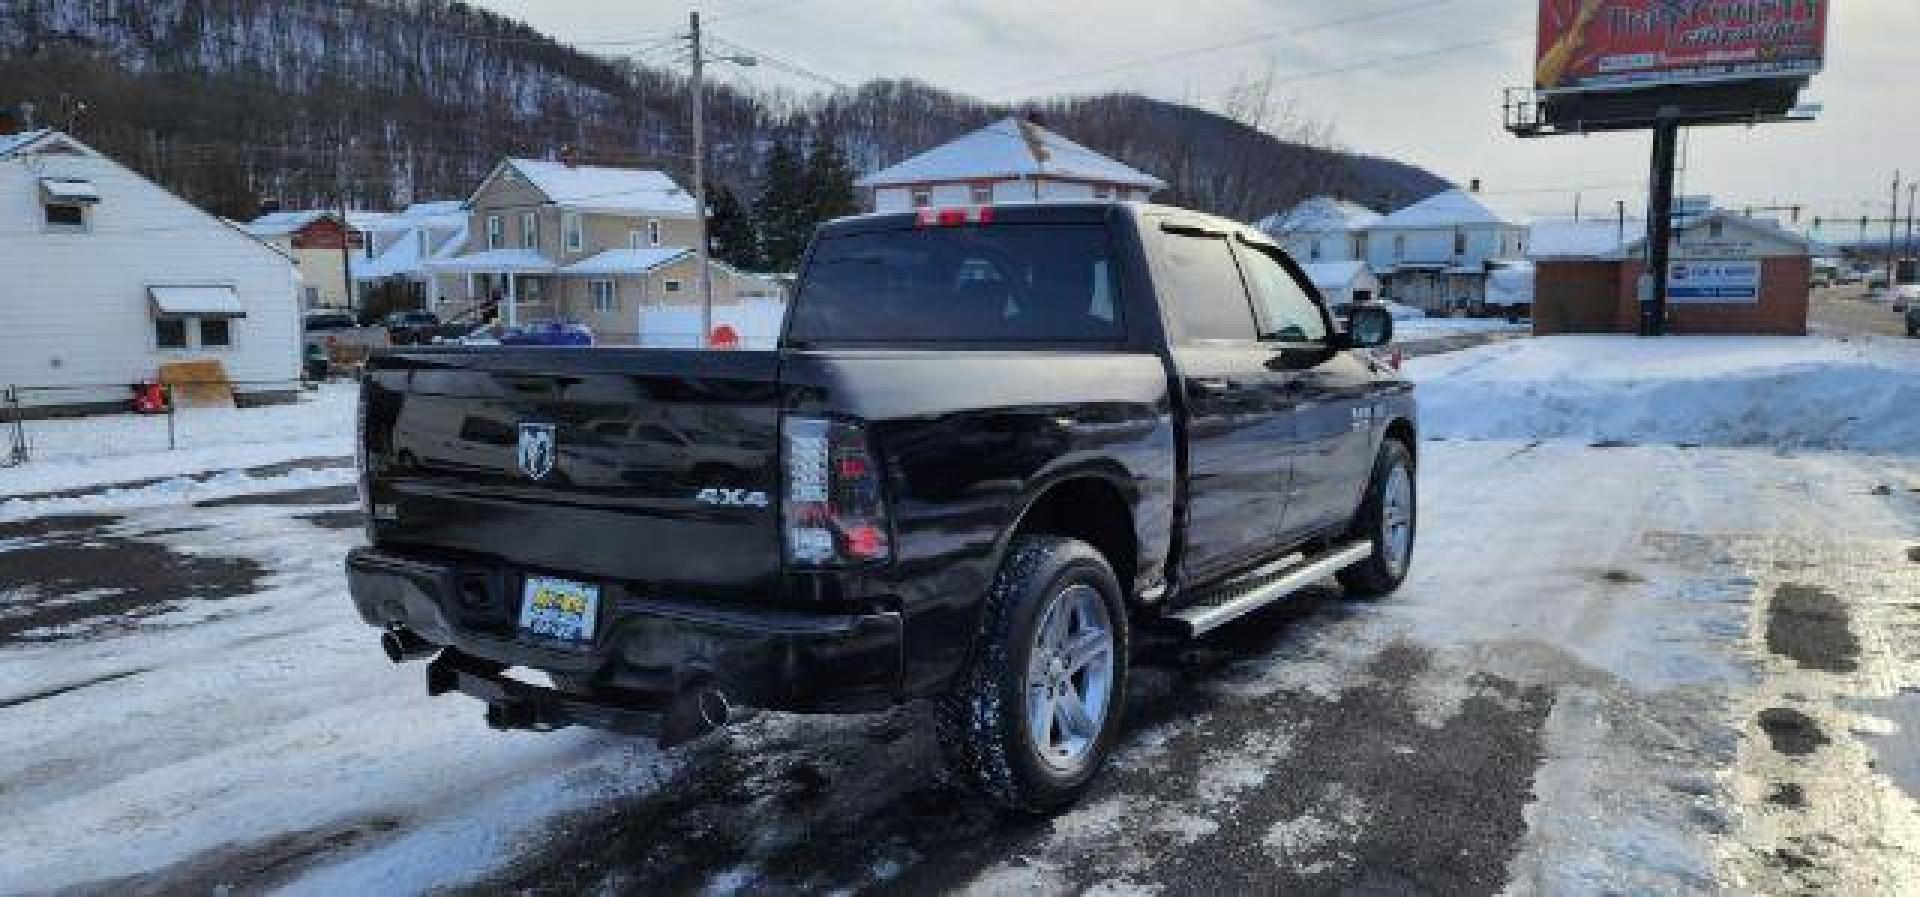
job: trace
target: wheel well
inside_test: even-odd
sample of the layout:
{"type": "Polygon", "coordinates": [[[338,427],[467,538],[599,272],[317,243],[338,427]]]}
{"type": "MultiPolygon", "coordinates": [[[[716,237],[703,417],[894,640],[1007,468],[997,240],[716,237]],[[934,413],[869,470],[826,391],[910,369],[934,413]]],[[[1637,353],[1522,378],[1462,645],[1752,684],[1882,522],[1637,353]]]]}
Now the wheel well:
{"type": "Polygon", "coordinates": [[[1397,440],[1403,443],[1407,450],[1410,461],[1417,463],[1417,448],[1418,444],[1414,428],[1410,422],[1404,418],[1398,418],[1390,423],[1384,437],[1389,440],[1397,440]]]}
{"type": "Polygon", "coordinates": [[[1132,509],[1116,486],[1105,480],[1093,477],[1082,477],[1055,484],[1039,497],[1021,520],[1014,536],[1042,534],[1074,538],[1087,543],[1102,553],[1112,567],[1125,595],[1131,595],[1138,558],[1137,536],[1134,529],[1132,509]]]}

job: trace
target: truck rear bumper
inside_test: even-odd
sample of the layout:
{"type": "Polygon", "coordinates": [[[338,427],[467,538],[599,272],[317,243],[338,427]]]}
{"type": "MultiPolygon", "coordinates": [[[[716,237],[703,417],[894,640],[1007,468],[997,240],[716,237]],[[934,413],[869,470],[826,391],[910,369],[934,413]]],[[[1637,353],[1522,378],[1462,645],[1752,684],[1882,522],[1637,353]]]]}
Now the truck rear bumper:
{"type": "MultiPolygon", "coordinates": [[[[571,722],[596,726],[585,705],[642,713],[655,704],[663,713],[677,696],[716,689],[732,703],[783,711],[840,712],[882,709],[899,701],[902,672],[902,620],[898,612],[814,613],[753,606],[640,598],[609,586],[594,643],[578,651],[521,641],[511,628],[518,611],[518,574],[496,567],[360,547],[349,554],[346,564],[350,590],[359,613],[369,624],[387,630],[403,629],[476,663],[461,665],[469,674],[518,666],[559,674],[593,686],[583,694],[566,694],[566,703],[581,706],[571,722]]],[[[472,693],[476,688],[439,688],[472,693]]]]}

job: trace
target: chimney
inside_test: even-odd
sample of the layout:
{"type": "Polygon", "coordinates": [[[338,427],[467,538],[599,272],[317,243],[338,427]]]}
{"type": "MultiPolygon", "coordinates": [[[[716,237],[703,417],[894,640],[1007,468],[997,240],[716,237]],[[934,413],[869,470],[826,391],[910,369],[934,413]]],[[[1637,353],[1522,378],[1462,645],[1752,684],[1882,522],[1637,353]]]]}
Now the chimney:
{"type": "Polygon", "coordinates": [[[1473,178],[1470,182],[1470,193],[1479,194],[1482,189],[1482,181],[1478,178],[1473,178]]]}

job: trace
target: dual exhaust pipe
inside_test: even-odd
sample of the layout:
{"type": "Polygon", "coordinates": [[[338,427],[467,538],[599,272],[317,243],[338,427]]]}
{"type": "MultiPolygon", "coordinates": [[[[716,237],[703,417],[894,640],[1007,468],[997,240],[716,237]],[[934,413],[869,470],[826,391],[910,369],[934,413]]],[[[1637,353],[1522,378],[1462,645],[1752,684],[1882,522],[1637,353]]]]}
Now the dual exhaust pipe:
{"type": "Polygon", "coordinates": [[[391,629],[381,635],[380,642],[383,651],[392,663],[399,664],[428,658],[440,650],[440,646],[427,641],[408,629],[391,629]]]}

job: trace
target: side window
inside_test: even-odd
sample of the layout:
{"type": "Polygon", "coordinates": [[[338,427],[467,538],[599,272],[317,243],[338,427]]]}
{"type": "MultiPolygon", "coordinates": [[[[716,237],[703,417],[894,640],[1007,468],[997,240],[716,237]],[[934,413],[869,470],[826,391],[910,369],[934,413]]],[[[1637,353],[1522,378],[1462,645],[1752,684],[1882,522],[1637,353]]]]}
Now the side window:
{"type": "Polygon", "coordinates": [[[184,349],[188,347],[185,318],[177,317],[161,317],[155,319],[155,344],[158,349],[184,349]]]}
{"type": "Polygon", "coordinates": [[[1321,342],[1328,337],[1328,326],[1320,308],[1287,268],[1268,249],[1243,243],[1239,247],[1258,315],[1262,339],[1286,342],[1321,342]]]}
{"type": "Polygon", "coordinates": [[[1224,236],[1196,235],[1169,232],[1164,237],[1169,279],[1164,294],[1178,329],[1186,340],[1252,340],[1257,334],[1248,296],[1228,242],[1224,236]]]}

